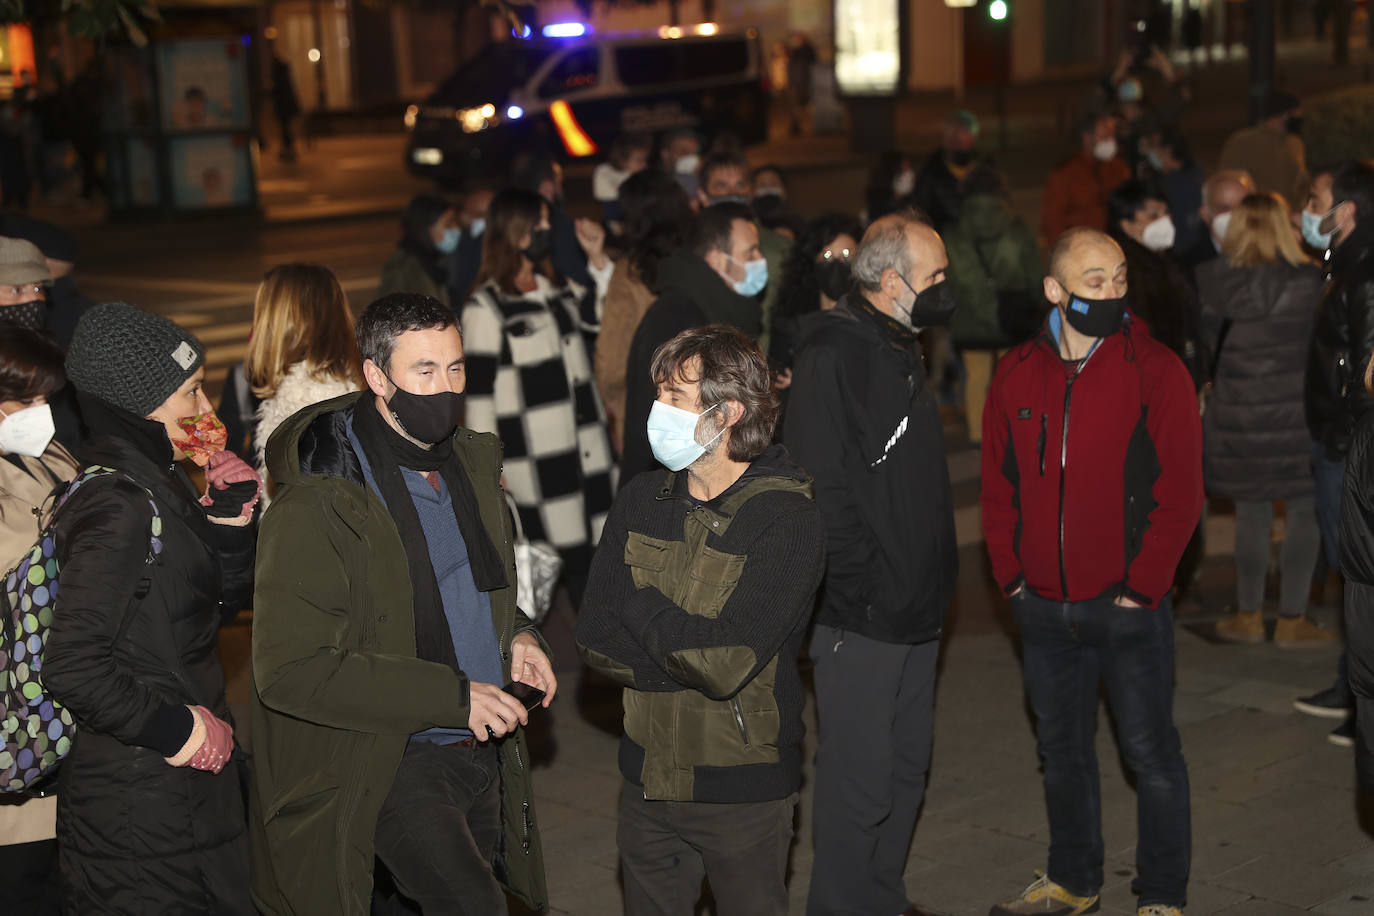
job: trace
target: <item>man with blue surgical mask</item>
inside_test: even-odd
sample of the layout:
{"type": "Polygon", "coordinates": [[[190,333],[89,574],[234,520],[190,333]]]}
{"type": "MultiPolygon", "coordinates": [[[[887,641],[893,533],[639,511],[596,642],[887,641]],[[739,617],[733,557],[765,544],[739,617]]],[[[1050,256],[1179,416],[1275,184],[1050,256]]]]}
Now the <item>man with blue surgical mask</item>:
{"type": "Polygon", "coordinates": [[[930,763],[936,666],[945,615],[957,578],[958,554],[940,411],[927,382],[917,332],[949,324],[955,307],[945,273],[949,263],[942,240],[930,226],[900,212],[875,221],[864,235],[851,267],[858,287],[810,325],[797,350],[783,440],[798,462],[812,474],[827,533],[826,576],[811,644],[819,723],[814,822],[815,854],[807,916],[840,916],[853,913],[919,916],[928,912],[910,901],[902,878],[930,763]]]}
{"type": "MultiPolygon", "coordinates": [[[[1364,370],[1374,352],[1374,164],[1354,159],[1313,179],[1307,204],[1301,215],[1304,240],[1321,254],[1327,273],[1327,285],[1317,315],[1309,350],[1304,389],[1304,404],[1308,426],[1314,441],[1312,459],[1317,514],[1327,562],[1332,569],[1341,570],[1341,501],[1346,459],[1355,425],[1374,405],[1363,384],[1364,370]]],[[[1354,745],[1353,702],[1344,655],[1333,686],[1294,702],[1302,713],[1341,721],[1328,739],[1346,748],[1354,745]]]]}
{"type": "Polygon", "coordinates": [[[695,912],[705,875],[720,913],[787,916],[789,899],[785,877],[801,778],[804,690],[797,663],[824,566],[825,527],[813,499],[811,478],[773,439],[780,408],[767,361],[753,340],[733,327],[713,325],[684,331],[656,350],[650,370],[658,394],[646,425],[653,451],[665,468],[641,474],[622,488],[602,533],[577,622],[576,637],[585,661],[624,688],[625,726],[618,757],[623,780],[617,831],[627,916],[686,916],[695,912]]]}
{"type": "Polygon", "coordinates": [[[673,253],[660,264],[658,281],[659,297],[648,309],[635,332],[627,361],[624,444],[621,463],[621,479],[627,481],[635,475],[659,466],[644,428],[656,395],[649,369],[655,350],[684,330],[710,324],[726,324],[757,340],[763,324],[757,295],[768,282],[768,266],[759,249],[759,233],[752,210],[744,204],[728,200],[705,208],[698,217],[690,247],[673,253]]]}

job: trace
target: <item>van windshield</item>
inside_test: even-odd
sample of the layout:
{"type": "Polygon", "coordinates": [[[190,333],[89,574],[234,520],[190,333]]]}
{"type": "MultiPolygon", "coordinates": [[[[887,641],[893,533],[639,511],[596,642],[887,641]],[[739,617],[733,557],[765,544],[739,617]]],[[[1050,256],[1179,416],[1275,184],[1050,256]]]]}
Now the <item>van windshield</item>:
{"type": "Polygon", "coordinates": [[[469,107],[488,103],[499,104],[506,100],[511,89],[523,88],[537,69],[560,48],[556,45],[523,41],[510,41],[488,46],[463,65],[437,89],[431,98],[431,103],[456,107],[469,107]]]}

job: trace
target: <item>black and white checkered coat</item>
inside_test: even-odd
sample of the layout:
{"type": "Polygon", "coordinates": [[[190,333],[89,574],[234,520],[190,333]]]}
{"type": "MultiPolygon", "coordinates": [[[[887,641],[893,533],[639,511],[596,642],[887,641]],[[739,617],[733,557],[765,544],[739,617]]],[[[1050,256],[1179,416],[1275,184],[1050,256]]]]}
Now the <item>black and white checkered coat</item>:
{"type": "Polygon", "coordinates": [[[525,535],[532,541],[546,541],[561,551],[596,545],[612,501],[616,472],[607,431],[605,410],[596,389],[580,317],[591,296],[571,281],[560,287],[538,275],[536,290],[518,297],[503,292],[490,280],[476,289],[460,313],[467,370],[467,426],[473,430],[495,432],[504,443],[504,478],[518,508],[525,535]]]}

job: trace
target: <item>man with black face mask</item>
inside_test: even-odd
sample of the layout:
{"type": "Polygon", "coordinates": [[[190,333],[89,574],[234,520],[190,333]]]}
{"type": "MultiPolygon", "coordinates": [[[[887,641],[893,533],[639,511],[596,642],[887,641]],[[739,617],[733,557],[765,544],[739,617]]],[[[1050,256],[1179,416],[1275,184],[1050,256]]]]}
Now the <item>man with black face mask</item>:
{"type": "Polygon", "coordinates": [[[931,755],[936,659],[959,564],[939,407],[926,381],[917,334],[921,329],[948,325],[955,307],[944,273],[949,263],[939,234],[909,215],[895,214],[877,220],[864,235],[851,269],[858,288],[808,324],[797,354],[783,441],[815,480],[815,497],[827,527],[827,567],[811,645],[820,728],[815,794],[815,857],[807,916],[865,913],[917,916],[927,912],[908,901],[903,875],[931,755]]]}
{"type": "Polygon", "coordinates": [[[970,192],[971,182],[996,178],[996,172],[975,148],[981,127],[973,112],[961,110],[950,115],[944,127],[941,146],[931,153],[919,170],[911,202],[928,216],[933,227],[943,235],[959,218],[963,201],[970,192]]]}
{"type": "Polygon", "coordinates": [[[1138,785],[1138,904],[1141,915],[1181,916],[1191,859],[1188,774],[1172,713],[1174,647],[1171,593],[1175,570],[1202,511],[1201,428],[1193,383],[1179,358],[1151,337],[1126,309],[1126,257],[1114,240],[1096,229],[1069,229],[1052,247],[1044,294],[1054,306],[1039,337],[1011,350],[998,364],[983,417],[981,516],[994,576],[1011,602],[1023,641],[1025,688],[1035,716],[1040,759],[1043,764],[1051,840],[1047,871],[1017,897],[991,909],[992,916],[1030,913],[1062,916],[1097,911],[1103,878],[1103,848],[1096,748],[1099,681],[1106,681],[1121,752],[1138,785]]]}
{"type": "Polygon", "coordinates": [[[501,454],[497,438],[460,427],[466,378],[462,336],[448,308],[431,297],[396,293],[377,300],[359,317],[357,333],[368,389],[308,407],[279,427],[267,446],[267,466],[280,489],[261,526],[256,584],[252,716],[257,762],[253,800],[254,900],[264,912],[366,915],[372,906],[374,850],[400,894],[426,913],[507,913],[502,885],[539,911],[547,900],[523,731],[536,701],[518,700],[501,685],[533,687],[548,707],[558,687],[543,642],[517,606],[511,523],[500,484],[501,454]],[[510,851],[498,875],[491,864],[497,849],[510,851]]]}

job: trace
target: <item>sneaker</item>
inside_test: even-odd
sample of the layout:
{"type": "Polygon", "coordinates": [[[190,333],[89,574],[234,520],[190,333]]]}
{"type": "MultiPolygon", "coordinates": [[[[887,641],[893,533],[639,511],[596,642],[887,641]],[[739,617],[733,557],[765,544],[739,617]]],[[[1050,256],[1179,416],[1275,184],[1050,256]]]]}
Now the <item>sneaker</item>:
{"type": "Polygon", "coordinates": [[[1137,908],[1137,916],[1184,916],[1184,911],[1179,907],[1168,905],[1155,904],[1151,905],[1143,906],[1137,908]]]}
{"type": "Polygon", "coordinates": [[[1280,617],[1276,625],[1274,636],[1274,646],[1283,649],[1295,649],[1318,648],[1334,644],[1337,640],[1337,635],[1330,631],[1323,629],[1305,616],[1280,617]]]}
{"type": "Polygon", "coordinates": [[[1224,641],[1243,643],[1259,643],[1264,641],[1265,633],[1262,612],[1257,610],[1250,612],[1241,611],[1218,622],[1216,626],[1217,636],[1224,641]]]}
{"type": "Polygon", "coordinates": [[[1295,700],[1293,704],[1296,710],[1305,714],[1321,718],[1340,719],[1348,718],[1354,710],[1348,695],[1343,695],[1334,687],[1329,687],[1315,694],[1295,700]]]}
{"type": "Polygon", "coordinates": [[[1327,739],[1331,744],[1345,748],[1354,748],[1356,734],[1355,719],[1351,718],[1335,728],[1328,734],[1327,739]]]}
{"type": "Polygon", "coordinates": [[[1081,896],[1075,895],[1051,880],[1044,874],[1037,871],[1038,878],[1017,898],[995,906],[990,911],[989,916],[1017,916],[1021,914],[1034,914],[1038,916],[1075,916],[1075,914],[1094,913],[1099,910],[1099,895],[1081,896]]]}

